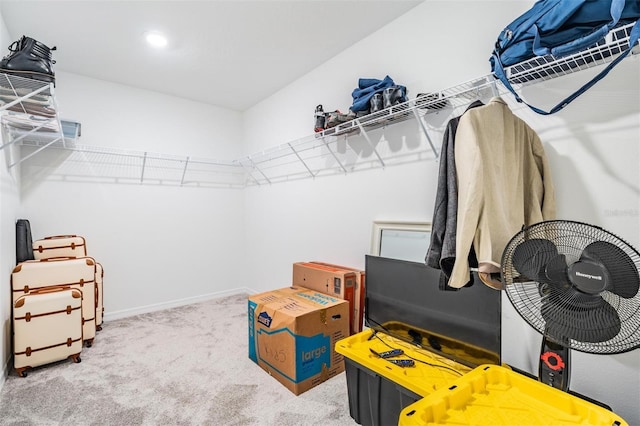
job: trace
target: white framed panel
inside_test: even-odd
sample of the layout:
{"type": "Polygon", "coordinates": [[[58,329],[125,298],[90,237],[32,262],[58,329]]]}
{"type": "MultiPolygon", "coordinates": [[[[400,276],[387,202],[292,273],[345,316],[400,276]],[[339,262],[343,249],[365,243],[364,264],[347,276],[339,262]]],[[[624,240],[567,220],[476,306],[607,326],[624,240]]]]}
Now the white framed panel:
{"type": "Polygon", "coordinates": [[[423,263],[430,243],[431,227],[431,223],[427,222],[378,221],[373,222],[371,249],[370,254],[390,258],[423,263]]]}

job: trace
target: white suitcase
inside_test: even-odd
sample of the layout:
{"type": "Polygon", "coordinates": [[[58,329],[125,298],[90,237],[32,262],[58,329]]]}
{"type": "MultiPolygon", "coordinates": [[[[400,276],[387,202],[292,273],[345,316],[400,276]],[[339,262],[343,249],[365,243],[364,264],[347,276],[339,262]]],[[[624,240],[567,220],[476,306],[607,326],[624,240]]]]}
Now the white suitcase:
{"type": "Polygon", "coordinates": [[[12,272],[11,279],[13,298],[14,303],[20,297],[36,290],[48,287],[76,288],[82,291],[83,338],[89,348],[93,343],[96,331],[96,287],[95,283],[96,265],[95,259],[88,257],[80,258],[57,258],[25,261],[17,265],[12,272]]]}
{"type": "Polygon", "coordinates": [[[87,257],[86,243],[83,237],[75,235],[57,235],[43,238],[32,243],[35,260],[43,259],[47,259],[59,257],[87,257]]]}
{"type": "MultiPolygon", "coordinates": [[[[51,236],[35,241],[33,245],[34,258],[37,260],[48,259],[52,259],[60,257],[87,257],[86,241],[83,236],[71,235],[59,235],[57,236],[51,236]]],[[[96,330],[101,330],[102,320],[104,312],[102,293],[102,279],[103,275],[102,266],[96,262],[96,276],[95,280],[96,284],[96,330]]]]}
{"type": "Polygon", "coordinates": [[[96,262],[96,272],[95,276],[96,286],[96,328],[98,331],[102,329],[103,318],[104,314],[103,293],[103,285],[104,271],[102,265],[98,262],[96,262]]]}
{"type": "Polygon", "coordinates": [[[82,292],[76,289],[52,287],[36,290],[17,298],[13,305],[14,366],[19,376],[26,377],[26,369],[70,358],[76,363],[80,362],[80,354],[82,350],[83,341],[82,330],[82,292]]]}

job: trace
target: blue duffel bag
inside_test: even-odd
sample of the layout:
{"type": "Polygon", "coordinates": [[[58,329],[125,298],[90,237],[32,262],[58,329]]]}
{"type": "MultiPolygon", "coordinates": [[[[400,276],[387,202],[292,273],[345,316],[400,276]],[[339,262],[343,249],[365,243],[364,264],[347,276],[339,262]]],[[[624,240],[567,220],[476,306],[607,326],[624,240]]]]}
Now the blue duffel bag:
{"type": "Polygon", "coordinates": [[[515,96],[518,101],[526,104],[515,91],[509,82],[504,68],[537,56],[551,55],[555,57],[567,56],[589,48],[603,39],[611,29],[618,25],[637,21],[630,32],[629,47],[596,76],[571,95],[554,107],[548,112],[527,104],[531,109],[540,114],[552,114],[560,110],[591,87],[602,78],[628,54],[640,36],[640,0],[539,0],[526,12],[511,23],[500,33],[490,59],[492,72],[515,96]]]}

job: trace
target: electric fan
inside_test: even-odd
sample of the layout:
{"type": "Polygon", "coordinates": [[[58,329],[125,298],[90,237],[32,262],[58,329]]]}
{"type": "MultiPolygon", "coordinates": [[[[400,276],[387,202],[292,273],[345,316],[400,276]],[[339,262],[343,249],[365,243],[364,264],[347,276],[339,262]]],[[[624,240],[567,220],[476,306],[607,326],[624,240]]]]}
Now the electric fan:
{"type": "Polygon", "coordinates": [[[559,389],[569,390],[569,361],[570,349],[589,353],[608,354],[627,352],[640,346],[640,253],[620,238],[599,227],[575,221],[555,220],[537,223],[524,228],[511,239],[503,252],[501,270],[502,281],[509,300],[524,320],[543,335],[539,369],[539,380],[559,389]]]}

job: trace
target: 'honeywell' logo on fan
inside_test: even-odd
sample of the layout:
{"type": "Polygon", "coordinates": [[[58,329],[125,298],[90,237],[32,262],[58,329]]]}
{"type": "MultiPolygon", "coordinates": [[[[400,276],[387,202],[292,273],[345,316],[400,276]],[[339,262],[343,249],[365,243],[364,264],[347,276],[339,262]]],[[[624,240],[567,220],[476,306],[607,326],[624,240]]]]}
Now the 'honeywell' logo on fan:
{"type": "Polygon", "coordinates": [[[575,272],[576,276],[582,277],[590,279],[601,280],[603,279],[603,277],[599,275],[595,275],[585,274],[578,271],[575,272]]]}

